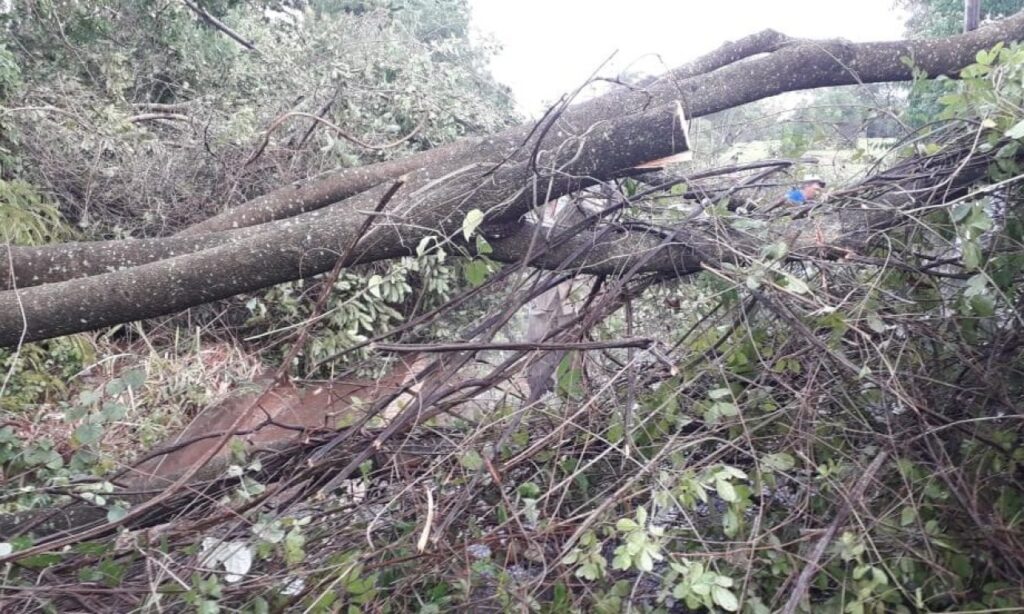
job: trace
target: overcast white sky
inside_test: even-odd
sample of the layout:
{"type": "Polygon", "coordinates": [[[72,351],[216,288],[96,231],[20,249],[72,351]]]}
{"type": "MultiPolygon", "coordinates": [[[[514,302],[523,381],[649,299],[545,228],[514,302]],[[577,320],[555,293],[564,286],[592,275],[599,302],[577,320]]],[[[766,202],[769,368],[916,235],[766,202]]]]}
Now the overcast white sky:
{"type": "Polygon", "coordinates": [[[490,35],[504,48],[490,65],[497,79],[511,87],[523,112],[540,115],[549,103],[580,84],[615,51],[613,63],[600,74],[611,77],[630,64],[656,74],[711,50],[727,41],[771,27],[791,36],[814,38],[844,38],[857,41],[900,39],[905,15],[894,9],[892,0],[479,0],[470,0],[476,35],[490,35]]]}

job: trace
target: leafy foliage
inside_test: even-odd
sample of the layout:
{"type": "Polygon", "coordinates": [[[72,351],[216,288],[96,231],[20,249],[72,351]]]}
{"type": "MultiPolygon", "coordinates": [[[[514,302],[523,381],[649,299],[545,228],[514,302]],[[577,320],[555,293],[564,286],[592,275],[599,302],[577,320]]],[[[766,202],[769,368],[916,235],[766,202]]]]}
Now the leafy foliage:
{"type": "Polygon", "coordinates": [[[0,52],[0,89],[19,110],[1,119],[18,138],[17,167],[23,178],[53,194],[68,217],[97,234],[126,232],[163,233],[294,180],[339,167],[356,166],[433,147],[471,133],[493,131],[512,120],[509,96],[482,70],[487,51],[470,45],[464,1],[428,2],[228,2],[204,3],[204,7],[256,46],[258,53],[246,50],[178,2],[104,0],[100,2],[38,2],[8,14],[2,27],[19,46],[0,52]],[[294,113],[323,117],[332,128],[294,113]]]}
{"type": "MultiPolygon", "coordinates": [[[[908,34],[912,36],[929,37],[947,36],[959,33],[963,30],[964,4],[961,0],[898,0],[897,4],[910,12],[906,26],[908,34]]],[[[986,0],[981,3],[982,19],[997,19],[1011,15],[1024,8],[1024,3],[1019,0],[986,0]]]]}

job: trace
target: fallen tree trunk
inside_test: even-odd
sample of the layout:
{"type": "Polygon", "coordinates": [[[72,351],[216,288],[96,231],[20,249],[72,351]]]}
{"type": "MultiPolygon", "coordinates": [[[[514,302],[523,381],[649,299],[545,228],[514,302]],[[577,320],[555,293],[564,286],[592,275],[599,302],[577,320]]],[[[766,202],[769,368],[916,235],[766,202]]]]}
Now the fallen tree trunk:
{"type": "Polygon", "coordinates": [[[490,222],[514,222],[531,208],[596,181],[613,178],[643,161],[664,157],[686,148],[677,109],[685,107],[688,117],[704,115],[783,92],[834,85],[911,79],[914,71],[901,60],[907,56],[930,75],[953,75],[973,61],[977,50],[1024,37],[1023,13],[980,30],[948,39],[856,44],[838,41],[788,44],[763,57],[744,60],[683,81],[666,80],[648,90],[601,97],[545,124],[524,142],[516,143],[511,136],[472,147],[472,162],[456,169],[425,167],[411,174],[365,238],[355,234],[389,186],[385,183],[329,207],[267,225],[265,231],[204,250],[100,275],[0,293],[0,346],[99,328],[118,323],[173,313],[195,305],[323,272],[358,239],[360,245],[346,264],[409,253],[425,236],[456,236],[468,211],[482,209],[490,222]]]}
{"type": "MultiPolygon", "coordinates": [[[[79,242],[34,246],[0,246],[0,261],[8,261],[9,267],[0,269],[0,289],[8,290],[64,281],[107,273],[232,243],[274,229],[270,224],[258,224],[233,229],[198,234],[184,233],[170,237],[79,242]]],[[[681,182],[692,182],[703,178],[727,175],[735,172],[789,166],[794,162],[786,160],[769,160],[691,173],[677,173],[669,175],[662,172],[646,173],[639,175],[645,182],[664,189],[681,182]]],[[[510,261],[502,254],[511,254],[515,248],[504,239],[488,236],[498,242],[497,260],[510,261]]],[[[362,263],[394,257],[391,252],[382,253],[368,251],[361,254],[362,263]]],[[[698,190],[691,190],[679,196],[686,199],[699,200],[706,196],[698,190]]],[[[510,224],[508,231],[521,237],[523,228],[532,234],[532,227],[517,228],[521,223],[510,224]]],[[[299,222],[305,219],[315,219],[314,215],[291,217],[288,223],[299,222]]]]}

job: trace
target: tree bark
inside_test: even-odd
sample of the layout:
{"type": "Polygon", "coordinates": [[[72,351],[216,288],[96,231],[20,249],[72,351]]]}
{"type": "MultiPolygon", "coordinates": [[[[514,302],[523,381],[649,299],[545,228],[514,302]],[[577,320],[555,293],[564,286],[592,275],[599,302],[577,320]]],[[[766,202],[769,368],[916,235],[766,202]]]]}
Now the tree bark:
{"type": "MultiPolygon", "coordinates": [[[[456,154],[441,156],[445,162],[409,173],[406,181],[346,264],[409,253],[424,236],[457,236],[468,210],[482,209],[490,222],[514,222],[531,208],[596,181],[616,177],[637,164],[685,150],[677,113],[680,104],[692,118],[788,91],[865,82],[908,80],[914,75],[902,59],[908,57],[930,75],[956,75],[961,68],[973,62],[977,50],[1024,37],[1024,12],[972,33],[944,39],[857,44],[841,41],[787,43],[762,57],[748,58],[681,81],[670,76],[642,91],[616,93],[587,102],[543,125],[524,141],[518,132],[453,148],[456,154]]],[[[203,250],[89,277],[0,293],[0,346],[99,328],[118,323],[173,313],[185,308],[329,270],[356,239],[355,231],[372,211],[388,186],[384,183],[328,207],[266,225],[203,250]]],[[[693,264],[693,244],[664,252],[679,254],[685,264],[693,264]]],[[[33,273],[11,250],[8,268],[33,273]]],[[[124,262],[145,260],[124,245],[124,262]]],[[[192,247],[206,246],[207,237],[198,237],[192,247]]],[[[516,248],[510,245],[502,253],[505,257],[516,248]]],[[[691,235],[685,240],[699,243],[699,237],[691,235]]]]}

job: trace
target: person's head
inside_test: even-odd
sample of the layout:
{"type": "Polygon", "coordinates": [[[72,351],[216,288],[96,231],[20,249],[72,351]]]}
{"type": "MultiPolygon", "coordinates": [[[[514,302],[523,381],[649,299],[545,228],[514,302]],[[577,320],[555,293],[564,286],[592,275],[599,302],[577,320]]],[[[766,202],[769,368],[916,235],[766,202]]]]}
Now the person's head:
{"type": "Polygon", "coordinates": [[[819,177],[815,176],[810,176],[805,178],[801,185],[801,190],[804,196],[808,200],[813,200],[817,198],[825,187],[826,185],[825,181],[819,177]]]}

